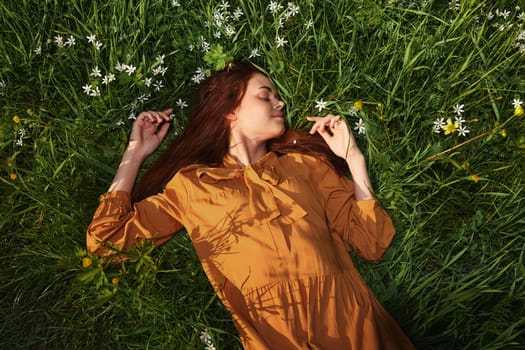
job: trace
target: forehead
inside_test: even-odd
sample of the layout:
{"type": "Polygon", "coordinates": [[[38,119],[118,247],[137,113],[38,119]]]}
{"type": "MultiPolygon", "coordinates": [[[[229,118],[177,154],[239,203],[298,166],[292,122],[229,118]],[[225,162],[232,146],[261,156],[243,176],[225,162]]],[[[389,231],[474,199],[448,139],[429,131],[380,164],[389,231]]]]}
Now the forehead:
{"type": "Polygon", "coordinates": [[[247,88],[250,89],[259,89],[262,87],[266,87],[271,89],[269,90],[275,91],[275,89],[273,85],[268,78],[264,75],[260,73],[255,73],[249,80],[247,88]]]}

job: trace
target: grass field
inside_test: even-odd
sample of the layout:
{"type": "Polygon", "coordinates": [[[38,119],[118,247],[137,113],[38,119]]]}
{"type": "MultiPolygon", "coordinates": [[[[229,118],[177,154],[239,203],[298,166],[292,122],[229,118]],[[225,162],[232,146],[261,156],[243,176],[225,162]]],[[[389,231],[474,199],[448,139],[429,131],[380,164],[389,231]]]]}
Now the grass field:
{"type": "Polygon", "coordinates": [[[145,245],[135,249],[126,263],[113,264],[85,254],[85,231],[102,193],[108,188],[124,148],[133,118],[142,110],[175,107],[176,117],[170,139],[184,128],[191,91],[197,82],[235,57],[264,62],[287,105],[286,116],[290,128],[306,128],[306,115],[336,113],[345,116],[365,154],[379,199],[393,217],[398,233],[383,262],[372,265],[355,259],[368,284],[420,349],[523,349],[525,345],[525,119],[522,102],[525,98],[525,5],[522,1],[342,0],[306,0],[294,3],[256,0],[207,1],[201,0],[2,0],[0,6],[0,348],[9,349],[241,349],[233,324],[208,283],[185,232],[158,249],[145,245]]]}

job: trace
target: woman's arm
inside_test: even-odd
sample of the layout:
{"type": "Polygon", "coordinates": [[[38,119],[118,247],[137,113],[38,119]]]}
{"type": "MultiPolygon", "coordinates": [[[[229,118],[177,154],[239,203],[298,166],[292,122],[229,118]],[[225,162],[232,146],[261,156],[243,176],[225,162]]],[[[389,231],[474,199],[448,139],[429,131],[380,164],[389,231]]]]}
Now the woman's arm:
{"type": "Polygon", "coordinates": [[[375,198],[366,165],[365,159],[362,153],[359,149],[354,138],[353,134],[345,122],[340,120],[340,116],[330,114],[324,117],[308,117],[308,120],[315,122],[310,131],[311,134],[318,132],[323,138],[334,153],[338,156],[345,159],[348,165],[354,183],[355,199],[360,200],[367,200],[375,198]],[[330,132],[326,129],[329,128],[330,132]]]}
{"type": "Polygon", "coordinates": [[[162,112],[149,111],[140,113],[133,125],[128,146],[123,156],[114,178],[107,192],[122,191],[131,193],[140,168],[143,162],[152,152],[156,150],[164,138],[168,130],[170,123],[170,119],[169,115],[173,109],[169,109],[162,112]]]}

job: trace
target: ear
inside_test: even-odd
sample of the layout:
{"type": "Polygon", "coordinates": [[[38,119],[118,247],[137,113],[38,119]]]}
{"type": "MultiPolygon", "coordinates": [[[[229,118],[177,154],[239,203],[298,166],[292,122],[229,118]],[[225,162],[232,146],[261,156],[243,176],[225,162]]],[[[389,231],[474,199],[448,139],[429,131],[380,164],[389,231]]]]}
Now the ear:
{"type": "Polygon", "coordinates": [[[231,121],[233,121],[237,120],[237,116],[236,116],[235,112],[231,112],[229,113],[224,117],[227,119],[231,121]]]}

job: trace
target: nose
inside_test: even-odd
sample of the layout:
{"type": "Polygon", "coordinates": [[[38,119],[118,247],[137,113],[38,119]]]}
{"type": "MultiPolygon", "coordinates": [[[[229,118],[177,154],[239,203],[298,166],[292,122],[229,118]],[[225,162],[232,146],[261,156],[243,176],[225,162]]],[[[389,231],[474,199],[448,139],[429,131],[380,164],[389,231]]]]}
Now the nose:
{"type": "Polygon", "coordinates": [[[282,100],[278,100],[276,104],[274,105],[274,109],[276,109],[280,111],[281,110],[284,108],[285,104],[282,100]]]}

